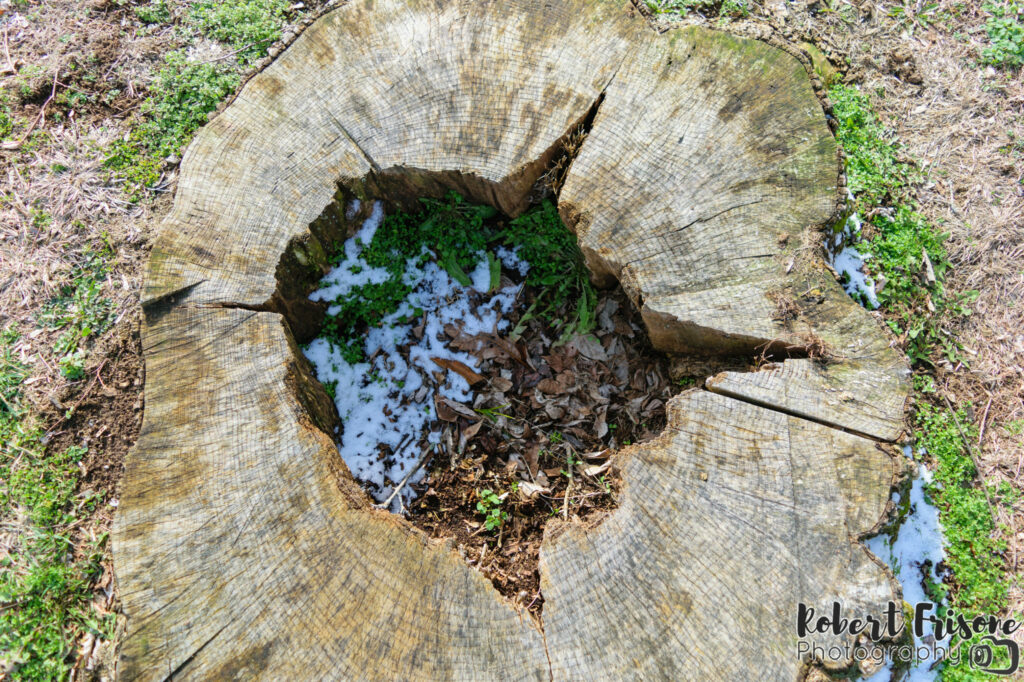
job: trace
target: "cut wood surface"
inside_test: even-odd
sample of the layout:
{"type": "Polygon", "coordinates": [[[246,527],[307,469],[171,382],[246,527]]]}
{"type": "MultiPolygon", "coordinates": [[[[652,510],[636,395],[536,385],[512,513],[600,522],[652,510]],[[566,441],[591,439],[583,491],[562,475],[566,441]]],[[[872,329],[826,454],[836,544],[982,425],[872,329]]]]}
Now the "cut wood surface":
{"type": "Polygon", "coordinates": [[[894,460],[873,441],[898,438],[906,392],[906,365],[873,317],[846,297],[820,258],[821,228],[834,213],[841,182],[835,144],[802,62],[782,49],[701,28],[651,33],[628,1],[454,2],[355,0],[316,21],[197,136],[185,156],[173,209],[154,244],[143,295],[146,404],[143,432],[128,462],[114,535],[115,570],[129,624],[119,666],[122,679],[796,679],[800,668],[794,628],[797,603],[843,603],[859,614],[877,613],[897,594],[890,578],[857,541],[883,517],[894,474],[894,460]],[[828,348],[828,362],[796,358],[756,373],[726,373],[670,401],[664,435],[620,453],[624,489],[618,508],[599,525],[550,528],[541,550],[542,624],[518,613],[448,545],[429,541],[401,518],[374,509],[344,465],[332,440],[337,415],[294,343],[316,327],[306,295],[328,264],[330,242],[351,232],[344,203],[355,196],[403,203],[453,189],[515,215],[569,133],[596,110],[592,127],[566,177],[559,204],[600,283],[619,281],[641,309],[655,346],[670,352],[731,353],[828,348]]]}
{"type": "Polygon", "coordinates": [[[548,679],[541,633],[504,603],[485,577],[467,567],[455,551],[433,543],[391,514],[372,509],[365,494],[343,469],[334,443],[328,435],[330,401],[309,375],[281,315],[243,310],[179,307],[147,323],[142,335],[147,361],[145,425],[126,473],[115,530],[118,578],[124,609],[131,617],[131,635],[121,650],[121,679],[243,679],[302,680],[345,679],[548,679]]]}
{"type": "Polygon", "coordinates": [[[305,30],[290,48],[246,85],[232,104],[199,133],[184,155],[174,208],[164,223],[146,271],[144,303],[183,291],[188,301],[264,305],[276,291],[275,270],[283,252],[331,202],[337,182],[355,186],[357,193],[384,189],[391,198],[409,199],[454,188],[476,201],[488,202],[513,215],[525,208],[529,190],[544,170],[560,139],[582,120],[610,81],[643,22],[630,21],[624,3],[604,0],[480,2],[378,1],[357,0],[329,14],[305,30]]]}
{"type": "MultiPolygon", "coordinates": [[[[852,613],[878,613],[894,596],[883,571],[862,547],[849,540],[871,529],[883,512],[894,473],[893,461],[872,442],[807,421],[696,389],[678,396],[668,403],[668,425],[659,439],[626,450],[623,476],[626,488],[618,510],[595,530],[578,525],[552,539],[546,536],[541,558],[546,639],[555,679],[797,680],[795,604],[841,604],[852,613]]],[[[853,639],[821,639],[821,646],[852,645],[853,639]]]]}

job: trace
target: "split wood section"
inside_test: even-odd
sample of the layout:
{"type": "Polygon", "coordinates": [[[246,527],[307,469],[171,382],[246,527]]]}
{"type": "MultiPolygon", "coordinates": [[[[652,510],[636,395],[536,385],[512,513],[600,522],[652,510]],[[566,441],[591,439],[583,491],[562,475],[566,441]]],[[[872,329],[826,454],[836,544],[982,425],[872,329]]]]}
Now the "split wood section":
{"type": "Polygon", "coordinates": [[[127,466],[114,540],[115,568],[129,624],[120,665],[122,679],[504,679],[795,679],[800,669],[794,632],[796,604],[843,602],[851,612],[877,613],[894,594],[893,582],[856,540],[877,525],[885,510],[896,462],[874,441],[899,437],[908,370],[872,316],[848,300],[820,259],[821,228],[835,213],[840,180],[836,146],[805,69],[796,57],[769,45],[696,28],[654,35],[626,2],[357,0],[322,17],[245,86],[235,101],[201,131],[185,155],[173,212],[165,220],[148,265],[145,288],[146,410],[142,434],[127,466]],[[314,331],[305,297],[325,267],[327,243],[349,233],[343,201],[380,195],[400,204],[452,189],[516,215],[566,136],[600,103],[591,129],[566,178],[559,204],[599,281],[619,280],[642,311],[655,346],[670,352],[736,353],[824,343],[831,361],[789,360],[769,371],[723,374],[671,401],[664,435],[618,454],[625,484],[619,508],[596,529],[573,525],[548,530],[542,550],[543,627],[516,613],[450,546],[433,543],[396,516],[374,509],[340,460],[331,438],[337,417],[294,343],[314,331]]]}

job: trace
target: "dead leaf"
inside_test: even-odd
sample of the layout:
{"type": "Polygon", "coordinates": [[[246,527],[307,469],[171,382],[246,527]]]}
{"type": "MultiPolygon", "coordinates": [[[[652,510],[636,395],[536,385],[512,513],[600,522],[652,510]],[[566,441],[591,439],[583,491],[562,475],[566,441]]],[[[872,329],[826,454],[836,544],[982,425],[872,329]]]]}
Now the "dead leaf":
{"type": "Polygon", "coordinates": [[[513,385],[512,381],[500,376],[495,376],[490,379],[490,385],[497,391],[503,393],[511,389],[513,385]]]}
{"type": "Polygon", "coordinates": [[[541,449],[541,445],[536,443],[529,446],[523,456],[524,460],[527,465],[532,476],[536,477],[538,471],[539,461],[539,453],[541,449]]]}
{"type": "MultiPolygon", "coordinates": [[[[450,411],[474,421],[481,420],[481,415],[475,412],[471,409],[460,403],[448,399],[438,394],[435,394],[435,404],[438,409],[439,417],[441,412],[442,406],[450,411]]],[[[445,419],[445,421],[454,421],[454,419],[445,419]]]]}
{"type": "Polygon", "coordinates": [[[471,368],[463,363],[455,359],[432,357],[431,360],[436,364],[450,371],[457,373],[468,382],[471,387],[486,380],[486,377],[476,372],[471,368]]]}
{"type": "Polygon", "coordinates": [[[448,422],[455,422],[458,417],[458,413],[448,405],[448,401],[443,398],[439,394],[435,394],[434,399],[436,411],[439,419],[448,422]]]}
{"type": "Polygon", "coordinates": [[[546,394],[553,395],[559,395],[564,393],[564,387],[558,381],[548,378],[540,381],[537,385],[537,389],[546,394]]]}
{"type": "Polygon", "coordinates": [[[582,355],[592,360],[604,362],[608,359],[608,355],[599,340],[591,334],[585,335],[576,335],[568,342],[567,346],[576,350],[582,355]]]}
{"type": "Polygon", "coordinates": [[[589,476],[596,476],[608,470],[611,466],[612,460],[608,459],[600,464],[589,465],[582,468],[583,474],[589,476]]]}
{"type": "Polygon", "coordinates": [[[463,430],[463,435],[466,441],[467,442],[477,435],[483,424],[483,421],[481,420],[469,426],[463,430]]]}
{"type": "Polygon", "coordinates": [[[542,494],[550,494],[551,492],[550,488],[529,482],[520,482],[518,486],[518,492],[520,497],[525,501],[530,501],[542,494]]]}

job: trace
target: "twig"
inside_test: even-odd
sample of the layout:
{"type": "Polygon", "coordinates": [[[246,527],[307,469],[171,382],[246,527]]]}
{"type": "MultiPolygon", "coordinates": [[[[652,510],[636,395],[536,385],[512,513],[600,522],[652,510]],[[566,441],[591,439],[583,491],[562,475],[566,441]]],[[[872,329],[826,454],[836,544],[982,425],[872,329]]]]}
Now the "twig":
{"type": "Polygon", "coordinates": [[[992,403],[992,397],[990,396],[985,409],[983,415],[980,428],[978,442],[978,447],[981,448],[983,443],[983,439],[990,407],[992,403]]]}
{"type": "Polygon", "coordinates": [[[385,509],[389,508],[391,503],[398,494],[404,488],[411,476],[418,471],[427,459],[433,445],[429,443],[424,446],[418,461],[414,467],[407,473],[385,501],[379,504],[373,506],[378,509],[385,509]]]}
{"type": "Polygon", "coordinates": [[[17,69],[12,61],[9,49],[8,34],[8,30],[5,26],[3,33],[3,44],[7,65],[7,69],[13,74],[17,74],[17,69]]]}
{"type": "Polygon", "coordinates": [[[241,52],[256,46],[271,42],[271,39],[265,39],[265,40],[254,42],[220,56],[198,63],[205,64],[217,62],[237,54],[241,52]]]}
{"type": "Polygon", "coordinates": [[[39,122],[44,119],[45,111],[49,103],[54,99],[58,82],[59,66],[55,71],[50,95],[41,106],[37,115],[23,133],[18,141],[12,144],[5,143],[4,149],[11,150],[16,149],[21,147],[39,122]]]}
{"type": "Polygon", "coordinates": [[[76,402],[69,408],[60,407],[64,410],[64,416],[47,432],[46,436],[51,436],[57,428],[64,424],[84,401],[95,386],[101,372],[107,361],[105,358],[97,368],[93,377],[82,392],[76,402]]]}

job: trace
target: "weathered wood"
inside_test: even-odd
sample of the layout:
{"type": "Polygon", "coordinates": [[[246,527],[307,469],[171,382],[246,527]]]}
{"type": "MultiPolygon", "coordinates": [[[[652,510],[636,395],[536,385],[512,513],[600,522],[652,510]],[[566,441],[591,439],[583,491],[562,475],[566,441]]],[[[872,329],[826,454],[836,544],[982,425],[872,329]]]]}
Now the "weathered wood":
{"type": "Polygon", "coordinates": [[[834,356],[832,365],[810,369],[805,363],[794,363],[782,382],[760,373],[714,381],[710,388],[885,439],[900,435],[909,371],[902,356],[891,348],[875,320],[846,296],[822,263],[820,226],[828,224],[836,212],[840,168],[836,148],[802,64],[790,54],[758,41],[693,28],[645,38],[626,60],[610,86],[585,144],[571,167],[559,200],[563,218],[576,231],[590,267],[600,281],[619,280],[641,309],[654,345],[666,351],[740,353],[807,347],[813,338],[824,341],[834,356]]]}
{"type": "MultiPolygon", "coordinates": [[[[553,538],[546,536],[541,556],[545,633],[555,679],[796,680],[800,661],[796,653],[795,617],[798,602],[823,606],[839,600],[850,613],[878,613],[894,595],[882,571],[864,548],[849,541],[872,528],[885,507],[894,472],[892,459],[871,442],[836,430],[697,389],[668,402],[668,427],[658,440],[624,450],[626,488],[615,513],[594,530],[578,525],[553,538]]],[[[824,646],[853,644],[851,639],[821,637],[816,643],[824,646]]]]}
{"type": "Polygon", "coordinates": [[[389,513],[373,509],[342,463],[328,432],[330,402],[311,377],[280,315],[242,310],[180,307],[160,315],[151,312],[143,331],[147,403],[142,433],[127,468],[114,534],[117,575],[130,633],[121,650],[121,679],[270,679],[285,680],[358,679],[548,679],[542,634],[505,604],[484,576],[468,568],[454,550],[431,542],[389,513]]]}
{"type": "Polygon", "coordinates": [[[142,435],[129,460],[113,539],[115,568],[129,624],[120,667],[123,679],[625,679],[794,679],[799,666],[793,625],[796,603],[840,600],[856,611],[875,613],[893,594],[892,583],[855,540],[879,522],[889,494],[893,462],[871,442],[828,425],[884,439],[896,437],[905,393],[905,366],[873,319],[847,299],[824,268],[814,240],[835,207],[839,175],[834,141],[800,62],[774,47],[705,30],[648,33],[628,2],[355,0],[316,21],[199,134],[185,155],[175,205],[154,246],[145,284],[146,410],[142,435]],[[656,345],[669,351],[747,352],[824,342],[836,357],[826,365],[791,359],[775,370],[713,377],[707,387],[672,401],[665,435],[623,455],[625,487],[618,508],[597,528],[568,527],[548,534],[542,548],[543,630],[513,609],[447,545],[432,543],[402,520],[373,508],[344,466],[332,442],[334,412],[292,339],[316,327],[304,295],[327,263],[328,244],[351,229],[343,204],[353,196],[382,196],[398,203],[452,189],[515,214],[563,138],[600,103],[592,129],[569,172],[559,203],[599,280],[619,280],[641,308],[656,345]]]}
{"type": "Polygon", "coordinates": [[[332,200],[337,182],[350,186],[356,194],[384,190],[392,200],[408,200],[456,189],[475,201],[491,203],[514,215],[525,207],[529,192],[564,135],[583,119],[613,76],[642,22],[629,21],[628,0],[562,0],[542,5],[531,0],[436,2],[425,0],[356,0],[316,21],[269,67],[248,82],[232,105],[199,132],[184,157],[174,209],[164,222],[147,268],[142,302],[146,303],[181,292],[178,300],[258,306],[270,303],[276,290],[275,267],[289,241],[299,237],[332,200]]]}

